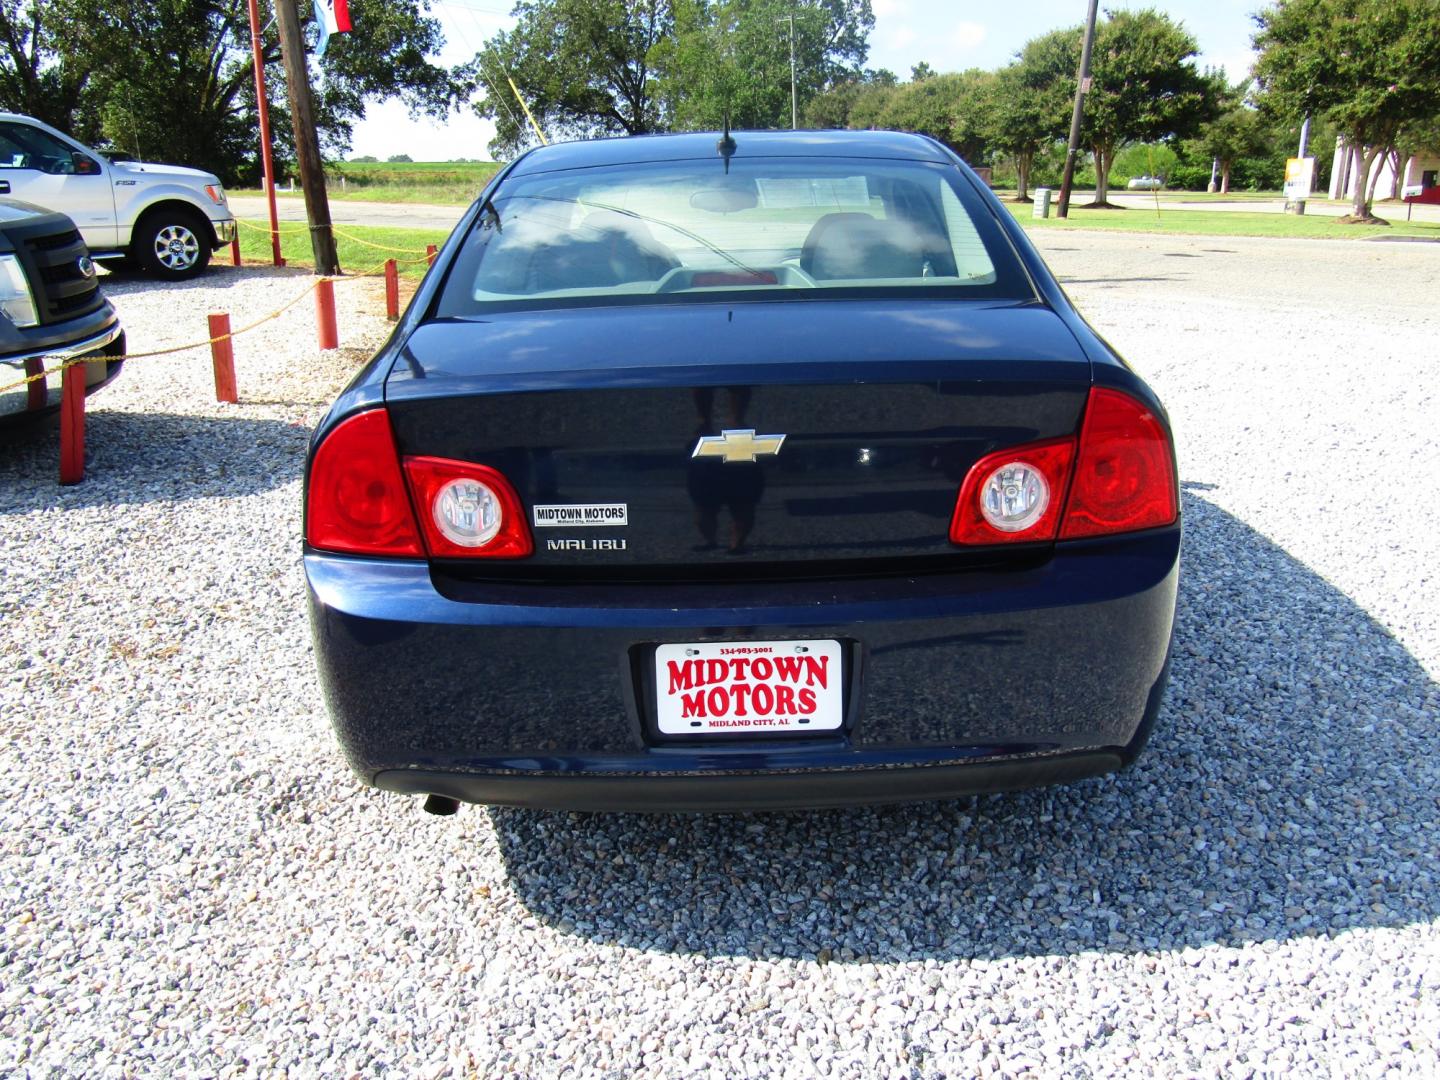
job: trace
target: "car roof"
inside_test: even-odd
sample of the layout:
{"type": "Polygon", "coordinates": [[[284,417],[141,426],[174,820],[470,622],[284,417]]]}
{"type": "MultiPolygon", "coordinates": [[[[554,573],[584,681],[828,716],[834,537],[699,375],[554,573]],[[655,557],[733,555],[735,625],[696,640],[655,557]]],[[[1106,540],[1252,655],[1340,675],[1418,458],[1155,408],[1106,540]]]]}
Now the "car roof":
{"type": "MultiPolygon", "coordinates": [[[[735,159],[751,156],[778,157],[842,157],[885,158],[953,164],[954,158],[939,144],[925,136],[891,131],[870,131],[825,130],[821,131],[732,131],[735,159]]],[[[559,170],[663,161],[689,160],[716,157],[720,131],[695,133],[633,136],[553,144],[533,149],[517,161],[510,175],[521,175],[559,170]]]]}

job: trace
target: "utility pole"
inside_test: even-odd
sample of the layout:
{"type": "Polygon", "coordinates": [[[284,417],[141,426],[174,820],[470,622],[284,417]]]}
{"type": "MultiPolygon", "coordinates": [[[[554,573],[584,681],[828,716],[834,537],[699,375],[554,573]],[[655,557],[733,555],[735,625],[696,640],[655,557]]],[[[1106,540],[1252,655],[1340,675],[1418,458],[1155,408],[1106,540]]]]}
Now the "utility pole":
{"type": "Polygon", "coordinates": [[[251,32],[252,53],[260,131],[265,193],[267,197],[271,234],[273,266],[285,266],[285,261],[282,255],[278,222],[267,96],[264,75],[264,56],[257,0],[248,0],[248,10],[251,32]]]}
{"type": "Polygon", "coordinates": [[[305,52],[295,0],[273,0],[286,73],[298,162],[317,273],[324,275],[338,274],[340,269],[331,227],[323,170],[315,124],[305,52]]]}
{"type": "Polygon", "coordinates": [[[792,106],[792,130],[798,130],[798,105],[796,75],[795,36],[795,25],[793,7],[788,14],[789,27],[790,73],[791,102],[792,106]]]}
{"type": "MultiPolygon", "coordinates": [[[[1076,94],[1057,210],[1057,217],[1067,219],[1076,158],[1078,154],[1084,95],[1090,87],[1090,62],[1093,44],[1098,5],[1098,0],[1089,0],[1087,20],[1084,34],[1076,94]]],[[[1096,161],[1097,171],[1102,164],[1096,161]]]]}

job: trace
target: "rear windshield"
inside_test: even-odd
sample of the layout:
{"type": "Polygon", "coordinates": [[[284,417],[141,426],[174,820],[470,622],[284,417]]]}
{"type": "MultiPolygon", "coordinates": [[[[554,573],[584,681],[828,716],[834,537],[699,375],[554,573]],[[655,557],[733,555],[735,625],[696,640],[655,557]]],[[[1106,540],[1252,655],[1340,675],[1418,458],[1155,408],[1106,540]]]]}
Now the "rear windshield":
{"type": "Polygon", "coordinates": [[[443,291],[438,314],[455,316],[502,308],[669,302],[758,294],[768,298],[912,295],[928,297],[1029,298],[1032,294],[1012,250],[983,202],[953,165],[888,160],[768,158],[732,160],[728,172],[719,156],[709,160],[636,164],[534,174],[505,180],[472,227],[443,291]]]}

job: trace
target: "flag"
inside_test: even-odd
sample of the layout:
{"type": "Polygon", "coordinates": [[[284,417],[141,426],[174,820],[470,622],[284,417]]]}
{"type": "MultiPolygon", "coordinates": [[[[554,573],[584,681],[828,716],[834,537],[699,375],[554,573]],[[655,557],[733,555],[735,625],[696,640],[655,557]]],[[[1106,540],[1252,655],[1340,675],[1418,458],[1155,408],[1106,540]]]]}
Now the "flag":
{"type": "Polygon", "coordinates": [[[327,48],[329,36],[335,33],[344,33],[353,30],[347,0],[315,0],[314,6],[319,35],[316,52],[318,56],[323,57],[327,48]]]}

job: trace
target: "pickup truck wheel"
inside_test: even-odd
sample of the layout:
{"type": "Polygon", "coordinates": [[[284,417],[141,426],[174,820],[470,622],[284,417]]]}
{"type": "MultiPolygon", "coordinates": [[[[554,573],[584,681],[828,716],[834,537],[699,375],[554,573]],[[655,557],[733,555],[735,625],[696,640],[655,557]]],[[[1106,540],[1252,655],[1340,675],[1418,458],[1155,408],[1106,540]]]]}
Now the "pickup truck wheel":
{"type": "Polygon", "coordinates": [[[195,216],[179,211],[157,213],[142,220],[137,226],[132,242],[132,254],[150,272],[165,279],[176,281],[189,279],[201,273],[209,263],[211,253],[207,228],[195,216]]]}

